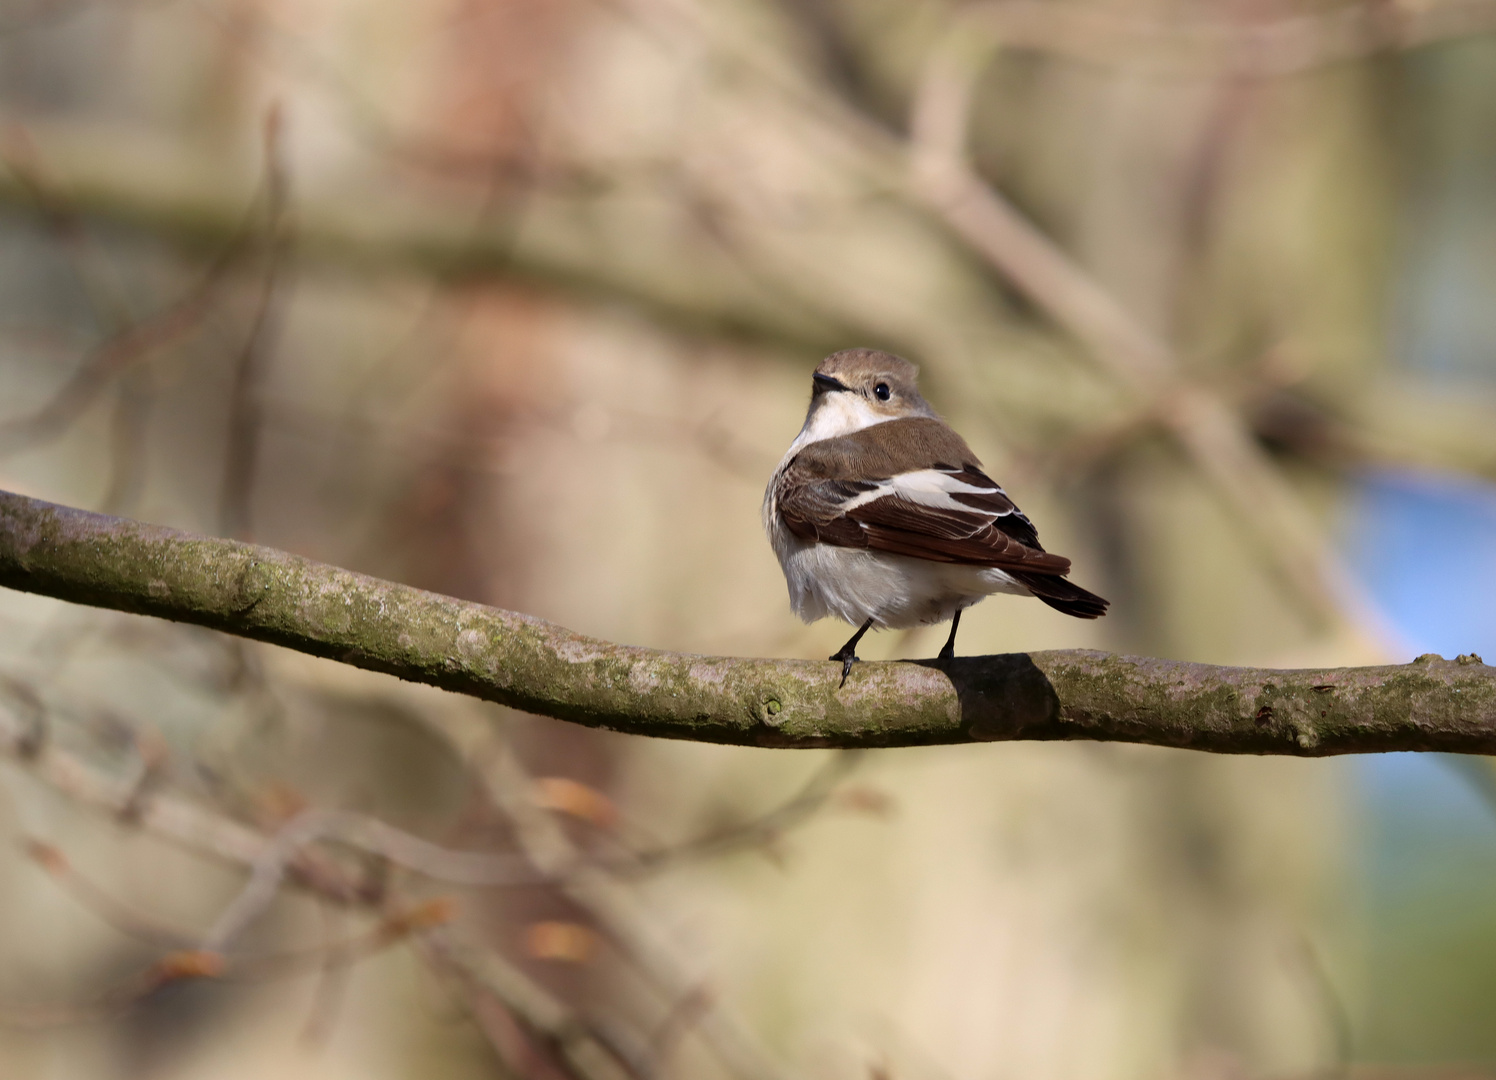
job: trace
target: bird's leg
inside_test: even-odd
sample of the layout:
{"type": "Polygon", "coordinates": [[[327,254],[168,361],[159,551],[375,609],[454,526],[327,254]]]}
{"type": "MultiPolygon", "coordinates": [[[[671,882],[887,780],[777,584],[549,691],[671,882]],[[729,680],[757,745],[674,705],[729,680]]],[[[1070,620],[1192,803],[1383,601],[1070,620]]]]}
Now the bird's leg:
{"type": "Polygon", "coordinates": [[[938,654],[938,658],[943,660],[954,659],[954,646],[957,630],[959,626],[961,611],[957,610],[953,617],[951,631],[947,641],[938,654]]]}
{"type": "Polygon", "coordinates": [[[874,619],[870,616],[838,652],[827,658],[833,661],[841,661],[843,665],[842,678],[839,687],[844,686],[853,664],[860,659],[855,655],[857,645],[860,640],[871,627],[874,619]]]}

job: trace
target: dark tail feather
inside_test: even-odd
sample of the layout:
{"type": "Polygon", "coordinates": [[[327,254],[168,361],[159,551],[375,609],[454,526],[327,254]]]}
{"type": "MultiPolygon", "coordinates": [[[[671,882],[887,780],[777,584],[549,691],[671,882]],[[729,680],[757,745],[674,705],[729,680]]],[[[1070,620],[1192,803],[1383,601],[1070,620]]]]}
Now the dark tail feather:
{"type": "Polygon", "coordinates": [[[1051,607],[1066,614],[1080,618],[1093,619],[1105,615],[1109,605],[1108,601],[1060,576],[1011,570],[1007,570],[1008,575],[1025,586],[1039,599],[1051,607]]]}

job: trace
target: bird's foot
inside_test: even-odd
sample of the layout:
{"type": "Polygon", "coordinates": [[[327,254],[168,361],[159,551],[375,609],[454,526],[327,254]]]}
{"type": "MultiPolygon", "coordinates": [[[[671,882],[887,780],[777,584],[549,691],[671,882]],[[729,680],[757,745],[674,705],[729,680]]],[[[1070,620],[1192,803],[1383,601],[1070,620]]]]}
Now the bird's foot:
{"type": "Polygon", "coordinates": [[[961,613],[958,609],[953,615],[951,631],[945,644],[938,654],[937,659],[942,660],[954,660],[954,645],[957,631],[959,627],[961,613]]]}
{"type": "Polygon", "coordinates": [[[841,661],[843,665],[842,676],[838,689],[844,687],[852,667],[859,659],[855,654],[858,643],[873,625],[873,618],[869,616],[837,653],[828,658],[833,661],[841,661]]]}
{"type": "Polygon", "coordinates": [[[841,680],[838,689],[844,687],[853,665],[861,660],[850,650],[845,649],[827,658],[832,661],[839,661],[843,664],[841,680]]]}

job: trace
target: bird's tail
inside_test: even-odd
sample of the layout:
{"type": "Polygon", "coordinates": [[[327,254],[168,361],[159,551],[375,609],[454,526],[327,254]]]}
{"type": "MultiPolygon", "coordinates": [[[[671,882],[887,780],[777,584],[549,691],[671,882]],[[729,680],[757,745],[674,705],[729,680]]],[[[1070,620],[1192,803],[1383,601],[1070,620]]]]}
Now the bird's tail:
{"type": "Polygon", "coordinates": [[[1058,575],[1006,570],[1011,577],[1028,588],[1033,595],[1048,605],[1066,614],[1080,618],[1093,619],[1105,615],[1110,602],[1058,575]]]}

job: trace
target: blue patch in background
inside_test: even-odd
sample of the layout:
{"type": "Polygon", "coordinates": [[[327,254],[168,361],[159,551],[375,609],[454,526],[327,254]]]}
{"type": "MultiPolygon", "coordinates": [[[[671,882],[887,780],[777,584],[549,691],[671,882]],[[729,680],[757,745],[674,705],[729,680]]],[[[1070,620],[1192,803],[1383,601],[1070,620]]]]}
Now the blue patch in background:
{"type": "Polygon", "coordinates": [[[1435,652],[1448,657],[1473,651],[1496,660],[1496,485],[1446,474],[1405,471],[1381,471],[1361,476],[1355,486],[1345,553],[1351,568],[1399,630],[1423,652],[1435,652]]]}
{"type": "MultiPolygon", "coordinates": [[[[1355,759],[1362,803],[1362,899],[1367,922],[1366,1010],[1356,1041],[1356,1056],[1363,1060],[1496,1062],[1496,774],[1489,759],[1427,754],[1386,754],[1355,759]]],[[[1377,471],[1356,478],[1343,547],[1351,568],[1398,631],[1419,651],[1451,657],[1471,651],[1496,662],[1496,484],[1431,472],[1377,471]]]]}

